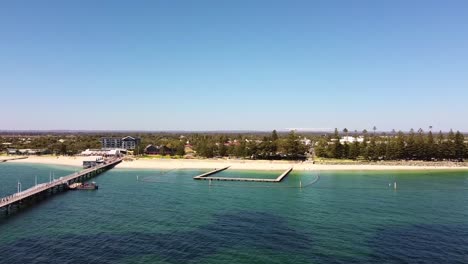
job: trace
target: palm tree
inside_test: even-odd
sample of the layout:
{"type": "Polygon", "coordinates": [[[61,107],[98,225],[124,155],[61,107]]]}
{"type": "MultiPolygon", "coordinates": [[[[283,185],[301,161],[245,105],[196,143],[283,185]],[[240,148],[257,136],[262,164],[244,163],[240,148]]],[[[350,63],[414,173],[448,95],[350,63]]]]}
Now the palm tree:
{"type": "Polygon", "coordinates": [[[347,139],[348,137],[348,129],[346,128],[344,128],[343,131],[346,135],[347,139]]]}

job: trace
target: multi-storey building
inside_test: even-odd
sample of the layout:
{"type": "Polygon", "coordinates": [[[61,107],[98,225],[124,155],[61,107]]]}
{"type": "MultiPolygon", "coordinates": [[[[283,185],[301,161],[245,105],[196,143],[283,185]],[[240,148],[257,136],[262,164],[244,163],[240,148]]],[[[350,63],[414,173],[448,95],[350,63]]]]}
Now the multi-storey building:
{"type": "Polygon", "coordinates": [[[120,148],[130,150],[135,149],[140,143],[140,139],[129,136],[123,137],[125,138],[107,137],[101,138],[101,142],[103,150],[104,149],[115,149],[120,148]]]}

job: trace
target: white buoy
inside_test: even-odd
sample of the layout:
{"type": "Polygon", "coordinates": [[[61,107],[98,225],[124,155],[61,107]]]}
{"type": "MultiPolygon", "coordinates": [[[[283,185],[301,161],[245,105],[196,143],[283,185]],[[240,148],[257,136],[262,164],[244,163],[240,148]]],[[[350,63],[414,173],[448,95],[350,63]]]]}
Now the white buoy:
{"type": "Polygon", "coordinates": [[[137,174],[136,179],[137,177],[137,182],[139,180],[139,176],[137,174]]]}
{"type": "Polygon", "coordinates": [[[300,181],[300,188],[302,188],[302,181],[300,181]]]}
{"type": "Polygon", "coordinates": [[[397,184],[395,180],[394,184],[394,188],[396,191],[397,187],[397,184]]]}

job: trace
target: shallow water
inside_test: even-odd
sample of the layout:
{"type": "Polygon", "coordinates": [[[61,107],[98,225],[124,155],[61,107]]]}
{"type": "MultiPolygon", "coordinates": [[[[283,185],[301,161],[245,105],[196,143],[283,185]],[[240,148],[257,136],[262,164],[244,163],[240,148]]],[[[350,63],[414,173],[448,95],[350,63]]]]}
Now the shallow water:
{"type": "MultiPolygon", "coordinates": [[[[0,217],[0,263],[416,263],[468,263],[468,172],[321,172],[293,172],[283,183],[220,182],[196,181],[191,178],[207,170],[132,170],[114,169],[92,179],[100,185],[98,191],[71,191],[62,193],[7,217],[0,217]],[[397,181],[397,191],[391,185],[397,181]]],[[[58,177],[71,173],[76,168],[0,163],[0,196],[15,192],[18,178],[25,188],[34,184],[36,174],[39,182],[48,181],[50,170],[58,177]]],[[[278,172],[266,172],[224,171],[223,177],[275,177],[278,172]]]]}

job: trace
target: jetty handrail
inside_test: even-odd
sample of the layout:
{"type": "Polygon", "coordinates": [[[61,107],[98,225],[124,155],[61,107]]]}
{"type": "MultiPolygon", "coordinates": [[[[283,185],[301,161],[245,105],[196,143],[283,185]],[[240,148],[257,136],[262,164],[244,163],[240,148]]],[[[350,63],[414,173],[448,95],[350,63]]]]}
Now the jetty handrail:
{"type": "Polygon", "coordinates": [[[65,176],[47,183],[43,183],[38,185],[33,186],[21,192],[12,194],[7,196],[0,199],[0,208],[19,201],[25,198],[36,194],[46,190],[63,184],[67,184],[69,181],[96,170],[100,169],[104,167],[110,166],[123,160],[118,158],[111,161],[107,163],[102,164],[65,176]]]}

